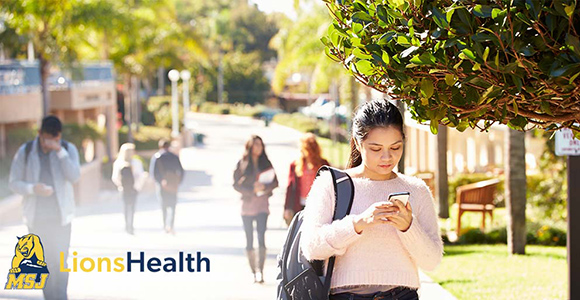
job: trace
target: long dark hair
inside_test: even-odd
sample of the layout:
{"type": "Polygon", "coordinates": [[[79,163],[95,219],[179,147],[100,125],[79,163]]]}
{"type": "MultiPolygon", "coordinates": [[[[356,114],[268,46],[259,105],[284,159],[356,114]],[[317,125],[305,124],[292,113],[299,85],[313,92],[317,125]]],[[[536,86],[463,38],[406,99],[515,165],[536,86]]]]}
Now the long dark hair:
{"type": "Polygon", "coordinates": [[[261,142],[263,148],[262,152],[258,158],[258,171],[261,171],[273,167],[266,153],[265,148],[263,141],[260,137],[256,135],[252,135],[245,145],[245,150],[243,156],[241,160],[241,173],[246,175],[251,173],[255,171],[254,166],[252,153],[252,149],[255,141],[258,140],[261,142]]]}
{"type": "Polygon", "coordinates": [[[365,103],[359,107],[353,119],[352,130],[352,135],[350,144],[351,148],[351,151],[348,163],[348,168],[352,168],[358,166],[362,163],[361,153],[357,149],[355,139],[360,144],[365,140],[368,133],[373,129],[379,127],[387,128],[388,127],[394,127],[400,131],[404,140],[403,120],[402,116],[398,108],[387,100],[379,99],[365,103]]]}

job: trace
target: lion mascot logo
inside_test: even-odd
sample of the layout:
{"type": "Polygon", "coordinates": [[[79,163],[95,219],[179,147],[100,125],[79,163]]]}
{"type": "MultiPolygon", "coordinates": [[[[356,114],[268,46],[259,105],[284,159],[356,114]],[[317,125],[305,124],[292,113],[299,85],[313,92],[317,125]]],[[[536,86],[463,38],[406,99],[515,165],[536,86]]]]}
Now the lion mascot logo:
{"type": "Polygon", "coordinates": [[[46,262],[45,262],[43,246],[39,236],[31,233],[18,238],[17,244],[15,248],[15,254],[12,261],[12,267],[8,272],[17,275],[20,273],[35,273],[40,274],[45,273],[49,273],[46,262]]]}

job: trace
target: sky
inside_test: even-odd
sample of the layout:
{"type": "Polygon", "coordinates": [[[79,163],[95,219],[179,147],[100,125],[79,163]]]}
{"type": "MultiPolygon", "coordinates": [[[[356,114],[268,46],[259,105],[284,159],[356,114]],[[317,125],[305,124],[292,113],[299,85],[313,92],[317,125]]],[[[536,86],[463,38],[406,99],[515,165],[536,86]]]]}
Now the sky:
{"type": "Polygon", "coordinates": [[[258,9],[267,13],[274,12],[282,12],[289,16],[289,17],[294,19],[296,17],[296,13],[293,7],[294,0],[249,0],[250,3],[254,3],[258,5],[258,9]]]}

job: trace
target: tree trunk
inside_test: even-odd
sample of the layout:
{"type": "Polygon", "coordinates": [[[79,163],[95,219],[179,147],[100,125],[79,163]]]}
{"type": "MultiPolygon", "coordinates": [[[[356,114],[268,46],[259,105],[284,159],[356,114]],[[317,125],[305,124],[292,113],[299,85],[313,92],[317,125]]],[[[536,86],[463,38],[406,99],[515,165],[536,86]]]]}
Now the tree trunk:
{"type": "MultiPolygon", "coordinates": [[[[42,53],[39,56],[40,64],[39,69],[40,67],[40,75],[41,85],[43,104],[43,118],[50,114],[50,103],[51,105],[50,94],[48,84],[48,78],[50,74],[50,61],[47,60],[42,53]]],[[[60,120],[63,121],[65,120],[60,120]]]]}
{"type": "Polygon", "coordinates": [[[131,76],[128,74],[124,74],[124,87],[123,92],[125,96],[124,98],[125,102],[124,104],[125,106],[125,121],[128,127],[128,142],[133,143],[134,139],[133,138],[132,125],[133,121],[132,117],[133,111],[132,103],[133,99],[131,91],[131,76]]]}
{"type": "Polygon", "coordinates": [[[435,174],[437,196],[439,204],[439,217],[445,219],[449,218],[449,191],[448,184],[447,161],[447,151],[448,131],[447,126],[439,125],[437,137],[437,166],[435,174]]]}
{"type": "Polygon", "coordinates": [[[510,129],[506,136],[506,160],[505,164],[506,168],[506,183],[505,187],[506,197],[506,205],[508,213],[508,226],[507,230],[508,236],[508,251],[512,254],[525,254],[526,236],[526,217],[525,213],[526,205],[526,176],[525,153],[525,133],[520,131],[510,129]]]}
{"type": "MultiPolygon", "coordinates": [[[[403,118],[403,128],[405,128],[405,106],[404,102],[399,100],[400,101],[396,101],[396,105],[398,108],[403,118]]],[[[405,155],[402,155],[400,160],[398,164],[398,172],[405,174],[405,155]]]]}
{"type": "Polygon", "coordinates": [[[218,72],[218,81],[217,85],[218,92],[217,90],[218,96],[218,103],[221,104],[223,103],[224,80],[223,67],[223,54],[221,49],[219,49],[219,53],[218,72]]]}

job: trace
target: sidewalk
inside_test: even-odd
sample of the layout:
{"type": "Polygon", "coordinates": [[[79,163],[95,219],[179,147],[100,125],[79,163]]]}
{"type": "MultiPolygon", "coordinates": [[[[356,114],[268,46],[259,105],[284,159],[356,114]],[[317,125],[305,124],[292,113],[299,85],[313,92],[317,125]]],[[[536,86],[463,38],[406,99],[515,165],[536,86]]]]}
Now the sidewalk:
{"type": "MultiPolygon", "coordinates": [[[[275,278],[277,274],[276,259],[286,235],[286,226],[282,218],[284,197],[288,174],[288,165],[295,157],[297,150],[297,140],[301,133],[275,124],[265,128],[262,121],[232,116],[194,115],[200,127],[200,132],[206,134],[205,146],[182,149],[180,156],[187,172],[185,181],[180,190],[176,218],[176,236],[163,233],[160,205],[152,192],[144,193],[139,197],[135,219],[135,236],[128,235],[124,232],[123,203],[116,191],[100,191],[100,202],[79,207],[74,221],[70,252],[76,251],[78,258],[89,257],[123,257],[129,252],[137,254],[142,250],[147,257],[176,257],[180,251],[188,253],[200,252],[211,261],[211,271],[190,273],[114,272],[69,273],[69,299],[237,299],[275,299],[277,284],[275,278]],[[266,143],[266,150],[274,165],[280,184],[270,201],[270,215],[266,234],[267,258],[265,269],[265,285],[254,284],[248,263],[244,253],[245,239],[239,210],[240,204],[239,196],[231,187],[232,174],[236,163],[243,151],[243,144],[251,133],[260,135],[266,143]]],[[[0,227],[0,275],[7,273],[14,252],[15,236],[26,232],[26,227],[21,223],[10,226],[0,227]]],[[[421,300],[443,300],[455,298],[422,274],[421,300]]],[[[0,289],[0,299],[42,299],[41,291],[21,291],[0,289]]],[[[73,263],[70,255],[69,266],[73,263]]]]}

